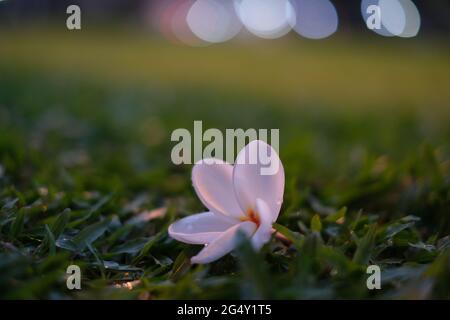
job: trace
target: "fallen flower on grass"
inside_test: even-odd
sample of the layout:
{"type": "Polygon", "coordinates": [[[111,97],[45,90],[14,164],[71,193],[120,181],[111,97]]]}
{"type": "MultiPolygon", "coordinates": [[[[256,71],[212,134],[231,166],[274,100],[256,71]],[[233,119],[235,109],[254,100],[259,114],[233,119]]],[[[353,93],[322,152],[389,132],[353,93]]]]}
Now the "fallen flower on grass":
{"type": "Polygon", "coordinates": [[[285,179],[283,166],[276,152],[271,146],[260,140],[253,140],[239,152],[234,166],[217,159],[204,159],[195,164],[192,171],[192,182],[198,197],[210,211],[189,216],[173,223],[168,230],[170,236],[179,241],[191,244],[201,244],[206,245],[197,255],[191,258],[191,262],[199,264],[209,263],[218,259],[230,252],[238,245],[240,232],[250,238],[253,249],[258,250],[269,241],[273,231],[272,225],[277,219],[282,205],[285,179]],[[262,159],[263,155],[277,163],[269,163],[271,167],[278,168],[273,174],[267,175],[262,174],[262,168],[269,164],[262,159]],[[248,161],[253,158],[257,161],[248,161]]]}

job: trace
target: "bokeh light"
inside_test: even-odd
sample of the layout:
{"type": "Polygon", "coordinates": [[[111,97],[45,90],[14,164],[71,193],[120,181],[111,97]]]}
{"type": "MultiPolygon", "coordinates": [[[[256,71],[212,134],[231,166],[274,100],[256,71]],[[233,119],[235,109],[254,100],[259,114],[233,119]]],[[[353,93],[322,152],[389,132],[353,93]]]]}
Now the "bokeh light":
{"type": "Polygon", "coordinates": [[[234,9],[233,2],[229,1],[209,0],[197,0],[192,5],[187,15],[187,23],[193,33],[202,40],[212,43],[220,43],[231,39],[238,34],[242,27],[242,25],[237,16],[234,9]]]}
{"type": "MultiPolygon", "coordinates": [[[[361,12],[364,22],[367,22],[370,16],[375,13],[370,11],[368,12],[369,7],[374,6],[378,6],[379,0],[362,0],[361,5],[361,12]]],[[[391,33],[380,23],[380,28],[370,29],[374,32],[382,36],[389,37],[395,36],[391,33]]]]}
{"type": "Polygon", "coordinates": [[[397,36],[401,34],[405,27],[406,23],[406,19],[405,12],[401,3],[397,0],[380,0],[378,5],[380,9],[381,15],[381,22],[384,27],[392,34],[397,36]]]}
{"type": "Polygon", "coordinates": [[[371,30],[380,35],[390,37],[394,36],[405,37],[413,37],[417,35],[420,29],[421,23],[421,19],[420,14],[415,4],[410,0],[363,0],[361,3],[361,11],[364,21],[366,21],[372,13],[367,13],[369,6],[374,5],[378,6],[380,11],[381,25],[379,29],[376,28],[371,30]]]}
{"type": "Polygon", "coordinates": [[[406,23],[403,32],[398,36],[407,38],[409,37],[413,37],[417,35],[420,29],[421,23],[421,19],[419,11],[414,3],[410,0],[400,0],[401,5],[402,4],[406,19],[406,23]]]}
{"type": "Polygon", "coordinates": [[[157,22],[157,28],[160,34],[167,40],[173,43],[194,46],[201,46],[206,44],[190,30],[186,20],[187,14],[194,1],[195,0],[175,0],[170,2],[158,3],[148,8],[149,13],[146,19],[157,22]]]}
{"type": "MultiPolygon", "coordinates": [[[[339,24],[339,17],[335,6],[331,0],[232,0],[228,1],[214,0],[171,0],[167,2],[154,2],[150,10],[153,21],[158,21],[158,30],[164,37],[172,42],[186,44],[192,46],[204,46],[210,44],[226,42],[237,36],[244,27],[252,34],[265,39],[274,39],[284,36],[292,29],[300,36],[311,39],[321,39],[329,37],[337,31],[339,24]]],[[[419,32],[421,25],[421,19],[420,12],[412,0],[361,0],[360,10],[365,23],[373,32],[386,37],[415,37],[419,32]],[[376,12],[374,8],[378,8],[380,15],[380,25],[376,28],[370,28],[370,22],[376,12]]]]}
{"type": "Polygon", "coordinates": [[[328,0],[290,0],[295,10],[296,16],[296,23],[294,27],[295,31],[304,37],[312,39],[321,39],[329,36],[336,32],[338,25],[338,16],[334,5],[328,0]]]}
{"type": "Polygon", "coordinates": [[[183,43],[189,45],[194,46],[202,45],[206,44],[192,32],[187,23],[187,15],[191,7],[194,2],[193,0],[180,0],[176,9],[173,13],[170,23],[171,25],[172,31],[178,40],[183,43]]]}
{"type": "Polygon", "coordinates": [[[296,20],[295,11],[291,3],[287,0],[234,0],[236,11],[239,17],[246,28],[250,32],[261,38],[271,39],[278,38],[288,33],[295,24],[296,20]]]}

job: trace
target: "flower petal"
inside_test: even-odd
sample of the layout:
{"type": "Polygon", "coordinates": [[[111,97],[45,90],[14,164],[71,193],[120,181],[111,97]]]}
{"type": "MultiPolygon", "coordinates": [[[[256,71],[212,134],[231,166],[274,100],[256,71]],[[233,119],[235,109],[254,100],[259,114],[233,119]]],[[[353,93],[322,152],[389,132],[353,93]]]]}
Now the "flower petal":
{"type": "Polygon", "coordinates": [[[252,245],[255,250],[260,250],[263,245],[269,241],[272,233],[272,215],[270,209],[265,201],[258,198],[256,201],[256,212],[258,213],[260,224],[258,228],[252,237],[251,240],[252,245]]]}
{"type": "Polygon", "coordinates": [[[283,199],[285,178],[283,165],[276,152],[271,146],[264,142],[259,140],[254,140],[241,150],[237,157],[233,172],[233,184],[237,200],[244,212],[246,212],[250,209],[256,209],[256,198],[264,199],[270,209],[272,217],[272,221],[276,221],[282,204],[283,199]]]}
{"type": "Polygon", "coordinates": [[[232,182],[233,166],[218,159],[204,159],[195,164],[192,171],[192,177],[193,185],[198,196],[204,205],[211,211],[232,217],[239,218],[243,216],[243,213],[237,201],[235,196],[232,182]],[[212,165],[210,161],[211,161],[215,161],[212,165]]]}
{"type": "Polygon", "coordinates": [[[239,232],[242,232],[246,235],[250,237],[254,232],[256,228],[256,224],[252,222],[247,221],[238,224],[232,227],[223,233],[199,252],[197,255],[191,258],[192,263],[202,264],[209,263],[218,259],[222,257],[233,250],[237,245],[239,241],[239,232]]]}
{"type": "Polygon", "coordinates": [[[191,244],[208,244],[218,237],[224,232],[237,223],[235,221],[225,216],[211,212],[206,212],[204,213],[191,215],[175,222],[168,227],[168,232],[171,237],[179,241],[191,244]]]}

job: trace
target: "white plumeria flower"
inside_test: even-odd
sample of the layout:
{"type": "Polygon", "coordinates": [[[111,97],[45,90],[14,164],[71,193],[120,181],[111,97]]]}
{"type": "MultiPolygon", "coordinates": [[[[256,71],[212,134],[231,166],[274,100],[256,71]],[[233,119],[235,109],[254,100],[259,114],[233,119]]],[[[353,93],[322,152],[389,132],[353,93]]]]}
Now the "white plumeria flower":
{"type": "Polygon", "coordinates": [[[283,166],[275,150],[263,141],[254,140],[241,150],[238,155],[234,166],[217,159],[205,159],[194,165],[192,172],[193,185],[199,198],[210,211],[189,216],[173,223],[168,230],[170,236],[179,241],[191,244],[204,244],[205,246],[197,255],[191,258],[191,262],[199,264],[209,263],[218,259],[230,252],[238,245],[239,238],[238,233],[240,232],[248,236],[253,247],[258,250],[269,241],[272,233],[272,225],[277,219],[282,204],[285,180],[283,166]],[[261,151],[257,151],[263,149],[270,161],[271,166],[278,169],[271,175],[261,175],[261,170],[266,163],[260,160],[261,151]],[[256,159],[251,162],[247,159],[256,159]]]}

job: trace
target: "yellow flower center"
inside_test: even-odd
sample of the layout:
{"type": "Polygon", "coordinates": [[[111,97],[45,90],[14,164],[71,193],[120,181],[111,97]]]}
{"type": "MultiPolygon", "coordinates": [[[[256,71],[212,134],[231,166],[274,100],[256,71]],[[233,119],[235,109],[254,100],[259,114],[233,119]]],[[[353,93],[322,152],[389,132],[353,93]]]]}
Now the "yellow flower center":
{"type": "Polygon", "coordinates": [[[256,212],[252,209],[248,209],[245,217],[241,217],[240,220],[243,221],[250,221],[254,223],[258,226],[260,225],[260,219],[258,213],[256,212]]]}

